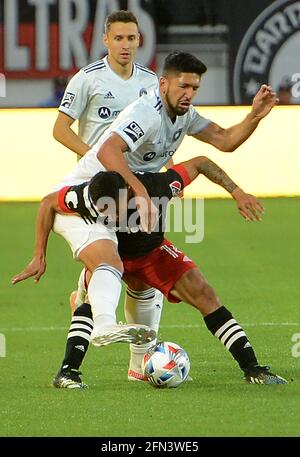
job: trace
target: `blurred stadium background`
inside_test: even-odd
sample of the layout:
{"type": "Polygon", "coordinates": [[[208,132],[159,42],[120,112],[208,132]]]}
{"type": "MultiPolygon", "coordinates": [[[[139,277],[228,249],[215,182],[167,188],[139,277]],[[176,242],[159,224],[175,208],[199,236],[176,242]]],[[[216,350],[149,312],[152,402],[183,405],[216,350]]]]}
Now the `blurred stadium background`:
{"type": "MultiPolygon", "coordinates": [[[[53,95],[53,77],[69,77],[81,67],[103,56],[106,52],[101,40],[105,15],[119,8],[131,9],[138,18],[143,41],[137,57],[137,61],[152,68],[159,74],[163,58],[172,50],[186,50],[199,56],[209,68],[209,72],[205,78],[195,104],[221,105],[247,103],[252,97],[260,82],[269,82],[276,89],[290,81],[294,74],[300,73],[299,60],[294,57],[299,54],[299,3],[295,0],[253,0],[247,4],[247,14],[245,14],[245,2],[241,0],[148,0],[3,0],[0,4],[0,33],[2,38],[0,45],[0,71],[5,75],[7,86],[6,97],[0,99],[0,106],[37,107],[44,100],[53,95]]],[[[290,102],[299,104],[300,94],[295,91],[290,102]]]]}
{"type": "MultiPolygon", "coordinates": [[[[54,186],[73,166],[77,158],[52,138],[52,126],[57,113],[56,109],[40,110],[40,106],[53,106],[53,99],[62,94],[61,84],[73,75],[79,68],[106,55],[102,40],[103,25],[107,14],[119,8],[130,8],[138,18],[142,35],[142,44],[138,52],[137,61],[150,67],[159,74],[165,55],[174,50],[186,50],[199,56],[209,68],[194,103],[203,115],[211,118],[225,127],[239,121],[249,110],[249,106],[261,83],[270,83],[288,106],[276,108],[268,118],[264,120],[253,136],[232,155],[219,154],[214,148],[204,144],[200,146],[192,139],[187,137],[173,160],[177,162],[190,155],[207,155],[224,167],[241,185],[258,195],[300,195],[298,175],[300,155],[297,131],[300,96],[300,63],[296,56],[300,56],[300,3],[294,0],[254,0],[247,5],[247,14],[245,14],[245,2],[240,0],[184,0],[127,0],[5,0],[0,3],[0,97],[1,147],[4,164],[0,172],[0,200],[38,200],[54,186]],[[20,166],[11,174],[7,172],[17,162],[20,166]],[[35,181],[27,179],[34,167],[35,181]],[[39,108],[36,112],[18,108],[25,108],[39,108]],[[233,105],[245,105],[244,108],[232,108],[233,105]],[[268,166],[272,162],[272,174],[268,166]]],[[[226,196],[225,192],[208,183],[200,181],[188,190],[186,195],[226,196]]]]}
{"type": "MultiPolygon", "coordinates": [[[[1,0],[0,5],[0,145],[1,149],[0,192],[1,247],[0,332],[6,337],[7,357],[0,357],[3,384],[7,392],[1,399],[0,436],[300,436],[299,359],[291,357],[292,335],[299,330],[299,231],[300,159],[299,132],[300,106],[300,2],[295,0],[129,0],[1,0]],[[63,241],[54,236],[50,241],[47,277],[35,289],[30,281],[12,288],[9,283],[11,276],[21,270],[32,254],[34,221],[38,203],[19,204],[14,202],[39,200],[74,166],[77,157],[52,138],[52,127],[57,114],[57,108],[41,108],[53,97],[56,78],[69,78],[81,67],[106,55],[101,40],[105,15],[120,8],[132,10],[138,18],[143,39],[136,61],[149,66],[159,74],[164,57],[172,50],[185,50],[198,56],[209,66],[195,101],[200,113],[225,127],[240,121],[249,110],[252,98],[262,83],[270,83],[281,97],[281,106],[275,108],[246,143],[233,154],[223,154],[206,145],[187,138],[174,158],[175,162],[194,155],[208,155],[220,165],[246,190],[260,196],[273,197],[263,200],[267,210],[263,224],[247,225],[234,214],[233,202],[220,200],[205,201],[205,239],[200,246],[184,246],[184,236],[170,234],[171,239],[192,256],[255,341],[263,363],[270,360],[280,375],[296,381],[283,389],[259,390],[242,384],[239,372],[222,349],[204,330],[193,309],[166,306],[161,329],[161,338],[178,341],[191,355],[193,382],[174,392],[161,392],[126,383],[127,348],[109,348],[103,356],[104,367],[99,368],[98,354],[92,349],[85,366],[85,379],[93,388],[74,402],[68,392],[56,392],[50,386],[62,354],[69,317],[68,293],[73,288],[80,266],[71,261],[71,256],[63,241]],[[170,402],[175,405],[180,414],[170,414],[170,402]]],[[[225,193],[200,179],[184,196],[224,197],[225,193]]]]}

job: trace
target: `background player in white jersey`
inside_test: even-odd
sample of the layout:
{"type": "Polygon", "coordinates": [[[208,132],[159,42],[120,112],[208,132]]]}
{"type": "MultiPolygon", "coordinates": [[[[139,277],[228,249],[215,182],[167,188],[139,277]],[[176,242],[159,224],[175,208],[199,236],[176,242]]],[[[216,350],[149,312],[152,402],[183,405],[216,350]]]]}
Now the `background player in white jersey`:
{"type": "Polygon", "coordinates": [[[154,72],[142,65],[134,62],[140,39],[137,20],[132,12],[122,10],[111,13],[106,19],[103,41],[108,51],[107,56],[86,66],[73,76],[67,87],[59,109],[59,113],[55,123],[53,132],[55,139],[82,157],[96,142],[123,109],[139,97],[158,85],[157,77],[154,72]],[[78,119],[79,123],[79,131],[77,135],[70,126],[78,119]]]}
{"type": "MultiPolygon", "coordinates": [[[[108,51],[107,57],[92,63],[82,69],[72,78],[67,87],[59,109],[59,113],[54,126],[54,136],[57,140],[80,156],[84,155],[97,141],[125,107],[138,98],[158,86],[158,79],[154,72],[142,65],[134,62],[140,38],[138,30],[138,22],[134,14],[129,11],[120,10],[112,13],[106,17],[103,41],[108,51]],[[77,118],[79,122],[77,135],[71,127],[77,118]]],[[[161,293],[153,289],[138,292],[138,298],[134,298],[132,292],[126,291],[125,309],[129,300],[131,306],[147,305],[152,306],[157,305],[155,309],[160,313],[163,305],[163,297],[161,293]]],[[[71,301],[77,295],[73,293],[71,297],[71,301]]]]}

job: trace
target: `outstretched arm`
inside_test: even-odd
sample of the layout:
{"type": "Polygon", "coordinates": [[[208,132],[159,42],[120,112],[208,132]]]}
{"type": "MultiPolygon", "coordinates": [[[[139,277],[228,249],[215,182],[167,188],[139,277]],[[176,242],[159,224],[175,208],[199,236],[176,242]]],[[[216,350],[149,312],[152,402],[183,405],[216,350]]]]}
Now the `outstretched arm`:
{"type": "Polygon", "coordinates": [[[251,112],[247,115],[243,121],[229,128],[225,129],[214,123],[210,123],[207,127],[197,134],[193,135],[198,140],[203,141],[212,145],[224,152],[232,152],[236,149],[249,138],[256,128],[261,120],[266,116],[267,116],[274,106],[279,102],[276,94],[273,90],[271,86],[262,85],[253,100],[251,112]]]}
{"type": "Polygon", "coordinates": [[[264,211],[263,207],[254,195],[245,193],[218,165],[206,157],[200,156],[181,163],[187,172],[190,180],[193,181],[199,174],[203,174],[205,176],[211,181],[219,185],[229,192],[236,202],[239,212],[245,220],[257,221],[261,220],[261,216],[264,211]]]}
{"type": "Polygon", "coordinates": [[[34,255],[33,259],[31,261],[22,272],[16,275],[12,279],[12,285],[34,276],[35,283],[37,283],[46,270],[46,251],[49,234],[52,228],[55,214],[55,212],[59,210],[58,205],[58,192],[54,192],[54,193],[47,195],[41,202],[38,212],[36,221],[34,255]]]}

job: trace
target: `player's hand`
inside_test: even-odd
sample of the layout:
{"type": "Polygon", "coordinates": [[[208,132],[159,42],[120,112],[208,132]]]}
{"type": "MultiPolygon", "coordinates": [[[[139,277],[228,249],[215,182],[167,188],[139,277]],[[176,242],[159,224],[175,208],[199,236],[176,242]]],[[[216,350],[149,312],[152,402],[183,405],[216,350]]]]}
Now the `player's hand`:
{"type": "Polygon", "coordinates": [[[250,194],[245,193],[242,189],[236,188],[232,193],[233,198],[235,199],[237,204],[238,210],[242,217],[248,221],[260,221],[264,212],[264,208],[261,204],[256,198],[256,197],[250,194]]]}
{"type": "Polygon", "coordinates": [[[154,229],[157,223],[159,216],[159,211],[153,203],[146,190],[138,193],[135,198],[137,207],[140,217],[140,222],[142,230],[150,234],[154,229]]]}
{"type": "Polygon", "coordinates": [[[27,279],[31,277],[34,277],[34,281],[37,283],[41,277],[45,272],[46,268],[46,260],[44,257],[38,258],[34,257],[32,260],[22,272],[14,276],[11,280],[11,281],[13,285],[17,283],[27,279]]]}
{"type": "Polygon", "coordinates": [[[279,103],[276,92],[274,92],[271,86],[264,84],[260,88],[253,100],[252,107],[252,112],[255,117],[261,119],[267,115],[275,105],[279,103]]]}

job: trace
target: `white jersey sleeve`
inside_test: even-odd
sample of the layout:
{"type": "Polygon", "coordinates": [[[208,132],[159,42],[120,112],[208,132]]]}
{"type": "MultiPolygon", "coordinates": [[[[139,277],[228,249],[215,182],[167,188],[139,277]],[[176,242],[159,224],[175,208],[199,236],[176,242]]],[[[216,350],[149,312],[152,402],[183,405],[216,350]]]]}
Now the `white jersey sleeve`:
{"type": "Polygon", "coordinates": [[[208,126],[211,122],[212,121],[200,115],[192,105],[191,105],[189,109],[189,126],[187,132],[188,135],[193,135],[200,132],[208,126]]]}
{"type": "Polygon", "coordinates": [[[150,136],[158,130],[160,123],[160,117],[157,111],[142,97],[134,103],[129,106],[121,113],[116,121],[112,125],[108,131],[117,133],[128,145],[128,151],[133,152],[139,148],[141,144],[145,143],[150,136]]]}
{"type": "Polygon", "coordinates": [[[84,71],[80,70],[79,72],[74,75],[70,81],[67,86],[59,108],[59,112],[60,111],[68,115],[74,119],[79,119],[81,115],[85,109],[89,101],[89,81],[84,71]]]}

